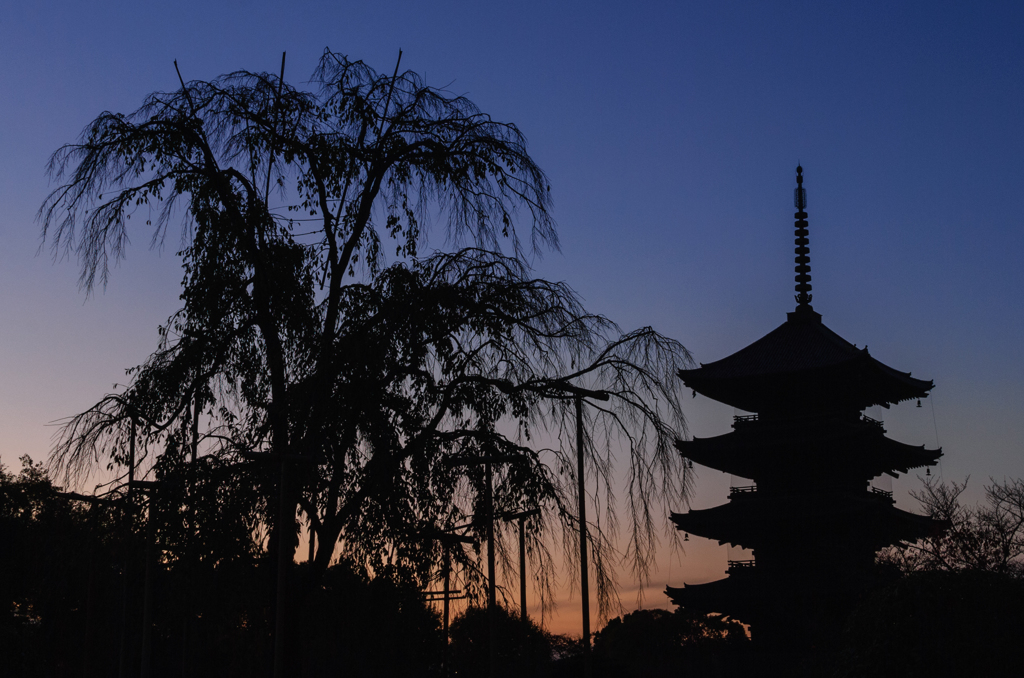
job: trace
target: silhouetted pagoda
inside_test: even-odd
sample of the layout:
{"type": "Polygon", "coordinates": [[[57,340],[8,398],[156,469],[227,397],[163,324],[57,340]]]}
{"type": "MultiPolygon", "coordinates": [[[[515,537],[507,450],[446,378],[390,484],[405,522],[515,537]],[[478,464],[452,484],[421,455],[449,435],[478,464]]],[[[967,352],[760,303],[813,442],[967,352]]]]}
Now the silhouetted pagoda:
{"type": "Polygon", "coordinates": [[[942,527],[932,519],[895,508],[892,493],[869,487],[872,478],[936,464],[942,452],[904,444],[886,437],[882,424],[862,414],[864,408],[926,397],[933,384],[890,368],[827,328],[812,307],[806,205],[801,166],[797,168],[796,200],[796,308],[782,325],[732,356],[679,373],[686,386],[706,396],[752,414],[735,417],[733,431],[717,437],[676,442],[681,455],[699,464],[754,481],[752,485],[731,488],[728,504],[670,516],[679,530],[752,550],[754,559],[729,562],[728,577],[708,583],[666,589],[674,604],[701,611],[723,613],[750,624],[753,640],[780,647],[813,643],[824,634],[834,635],[871,579],[876,551],[901,541],[914,541],[942,527]]]}

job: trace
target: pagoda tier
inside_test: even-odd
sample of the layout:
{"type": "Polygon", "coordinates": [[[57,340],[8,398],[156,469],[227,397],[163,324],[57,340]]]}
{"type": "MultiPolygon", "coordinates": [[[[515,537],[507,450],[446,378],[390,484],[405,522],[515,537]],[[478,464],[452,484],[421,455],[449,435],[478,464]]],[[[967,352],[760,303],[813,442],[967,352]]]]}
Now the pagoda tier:
{"type": "Polygon", "coordinates": [[[901,510],[895,507],[890,493],[879,490],[855,492],[837,492],[824,489],[782,495],[758,491],[754,488],[735,488],[730,502],[712,508],[671,514],[670,518],[679,530],[732,545],[758,550],[767,545],[784,543],[794,545],[827,542],[836,536],[868,549],[871,554],[880,549],[897,542],[912,542],[935,533],[937,524],[933,519],[901,510]]]}
{"type": "Polygon", "coordinates": [[[686,386],[710,398],[749,412],[757,412],[766,417],[834,411],[859,411],[874,405],[888,406],[905,400],[924,398],[933,386],[933,382],[912,378],[909,373],[898,372],[870,356],[866,347],[859,349],[825,326],[809,305],[802,305],[788,315],[787,321],[767,335],[728,357],[690,370],[680,370],[679,375],[686,386]]]}
{"type": "MultiPolygon", "coordinates": [[[[730,562],[728,578],[700,584],[687,584],[682,587],[666,587],[665,592],[673,603],[684,608],[709,614],[715,613],[727,615],[749,624],[752,637],[756,642],[770,644],[778,648],[793,644],[795,639],[812,640],[834,637],[841,633],[846,611],[853,607],[866,582],[863,574],[834,566],[839,563],[819,562],[814,569],[804,568],[798,570],[768,572],[759,562],[756,566],[749,561],[730,562]]],[[[791,675],[786,672],[769,672],[764,675],[791,675]]]]}
{"type": "Polygon", "coordinates": [[[757,576],[754,567],[733,564],[729,569],[729,577],[701,584],[687,584],[682,587],[666,587],[666,594],[674,604],[707,613],[720,613],[752,623],[756,620],[763,604],[766,593],[757,576]]]}
{"type": "Polygon", "coordinates": [[[869,480],[884,473],[897,477],[897,473],[907,473],[912,469],[934,465],[942,455],[941,450],[909,445],[887,438],[881,423],[866,417],[819,417],[807,419],[762,420],[752,416],[736,417],[733,432],[715,437],[676,441],[676,447],[684,457],[713,469],[745,478],[758,478],[762,483],[782,473],[781,483],[794,477],[822,479],[840,477],[851,483],[869,480]],[[778,462],[783,456],[787,460],[783,469],[778,462]]]}

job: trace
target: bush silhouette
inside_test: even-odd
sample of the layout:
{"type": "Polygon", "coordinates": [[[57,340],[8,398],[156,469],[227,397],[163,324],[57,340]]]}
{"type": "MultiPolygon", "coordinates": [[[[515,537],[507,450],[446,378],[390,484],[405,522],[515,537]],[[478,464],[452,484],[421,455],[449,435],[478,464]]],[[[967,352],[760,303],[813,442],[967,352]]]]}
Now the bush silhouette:
{"type": "MultiPolygon", "coordinates": [[[[552,645],[550,637],[545,631],[529,620],[524,624],[517,615],[500,606],[495,609],[498,646],[498,676],[507,677],[550,675],[552,660],[552,645]]],[[[451,675],[460,678],[484,678],[490,675],[489,616],[486,608],[471,607],[453,621],[450,628],[451,645],[450,650],[451,675]]]]}
{"type": "Polygon", "coordinates": [[[835,674],[836,678],[872,677],[929,678],[1019,675],[1022,665],[1019,643],[1024,634],[1024,583],[1009,576],[986,572],[963,571],[959,572],[929,572],[913,574],[871,595],[852,615],[842,638],[842,646],[835,674]]]}

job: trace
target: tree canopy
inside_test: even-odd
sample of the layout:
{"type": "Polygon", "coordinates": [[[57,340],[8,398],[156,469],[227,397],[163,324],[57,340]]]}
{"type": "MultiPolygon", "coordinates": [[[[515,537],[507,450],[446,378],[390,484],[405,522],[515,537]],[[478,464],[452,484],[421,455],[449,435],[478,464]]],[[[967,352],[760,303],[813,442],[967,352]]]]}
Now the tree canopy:
{"type": "MultiPolygon", "coordinates": [[[[280,76],[242,71],[150,96],[134,114],[103,113],[86,128],[80,141],[57,150],[49,168],[60,183],[39,211],[43,230],[56,252],[77,255],[84,289],[107,284],[111,262],[125,255],[130,223],[144,223],[155,244],[165,241],[173,216],[182,215],[183,306],[162,329],[158,349],[133,371],[131,384],[66,422],[52,457],[54,468],[73,480],[101,461],[124,476],[156,469],[165,475],[183,474],[176,502],[192,501],[187,466],[214,457],[234,483],[257,488],[245,519],[272,527],[270,547],[294,552],[296,518],[302,514],[316,540],[311,581],[318,582],[339,554],[371,573],[401,563],[426,584],[433,575],[441,546],[432,536],[469,520],[480,530],[484,475],[479,466],[455,466],[453,461],[499,454],[510,460],[496,471],[494,492],[497,511],[542,506],[544,519],[530,530],[531,560],[549,566],[551,554],[542,536],[545,526],[561,525],[567,554],[572,554],[574,467],[561,437],[574,426],[573,400],[586,389],[600,389],[611,398],[588,409],[591,467],[609,493],[612,456],[620,445],[628,452],[630,551],[636,574],[645,575],[656,536],[657,499],[685,500],[689,477],[670,443],[685,430],[674,371],[691,360],[682,345],[647,328],[623,334],[609,319],[586,311],[569,285],[532,277],[527,258],[558,246],[546,176],[526,152],[526,140],[514,125],[494,121],[468,100],[428,86],[412,71],[384,74],[328,50],[312,76],[312,92],[294,88],[280,76]],[[421,256],[433,219],[444,221],[449,249],[421,256]],[[279,497],[284,522],[272,520],[272,497],[279,497]],[[282,473],[267,472],[268,461],[281,465],[282,473]]],[[[596,558],[605,607],[611,588],[606,561],[596,558]]],[[[455,555],[470,572],[479,569],[470,550],[455,555]]],[[[607,548],[611,532],[596,529],[595,546],[607,548]]],[[[539,587],[548,594],[550,566],[539,587]]]]}
{"type": "Polygon", "coordinates": [[[684,674],[703,675],[748,675],[752,672],[746,664],[749,650],[748,636],[740,623],[721,615],[705,615],[681,608],[671,612],[661,609],[641,609],[611,620],[595,637],[594,650],[601,667],[600,675],[651,678],[684,674]]]}
{"type": "Polygon", "coordinates": [[[1015,674],[1020,663],[1019,639],[1024,631],[1024,617],[1020,614],[1024,601],[1024,582],[1006,574],[977,570],[915,572],[869,595],[852,615],[842,636],[832,675],[843,678],[871,675],[886,678],[950,678],[967,675],[990,676],[1015,674]]]}

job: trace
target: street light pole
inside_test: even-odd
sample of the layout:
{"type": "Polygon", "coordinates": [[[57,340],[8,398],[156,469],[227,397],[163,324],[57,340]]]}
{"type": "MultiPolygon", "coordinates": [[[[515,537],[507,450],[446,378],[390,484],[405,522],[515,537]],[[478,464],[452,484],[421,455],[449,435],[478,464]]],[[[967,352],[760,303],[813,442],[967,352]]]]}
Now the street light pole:
{"type": "Polygon", "coordinates": [[[520,587],[520,609],[521,623],[525,626],[527,620],[526,597],[526,573],[525,540],[525,518],[521,517],[518,522],[519,532],[519,553],[520,557],[519,561],[520,587]]]}
{"type": "Polygon", "coordinates": [[[582,612],[583,634],[582,640],[585,678],[591,678],[593,673],[590,639],[590,610],[588,568],[588,535],[586,513],[586,498],[584,452],[583,411],[583,396],[577,393],[575,400],[577,427],[577,441],[578,507],[580,530],[580,555],[582,612]]]}
{"type": "Polygon", "coordinates": [[[583,397],[607,402],[611,395],[606,391],[597,391],[579,387],[561,379],[549,385],[552,390],[566,394],[571,394],[575,401],[576,417],[576,430],[578,510],[580,529],[580,553],[582,609],[584,674],[585,678],[592,678],[593,672],[590,642],[589,581],[588,576],[588,533],[586,515],[586,501],[583,414],[583,397]]]}
{"type": "Polygon", "coordinates": [[[496,602],[495,560],[494,545],[494,525],[492,467],[491,460],[487,459],[484,464],[485,468],[486,502],[485,511],[488,560],[488,609],[490,676],[494,678],[497,674],[497,635],[496,602]]]}

